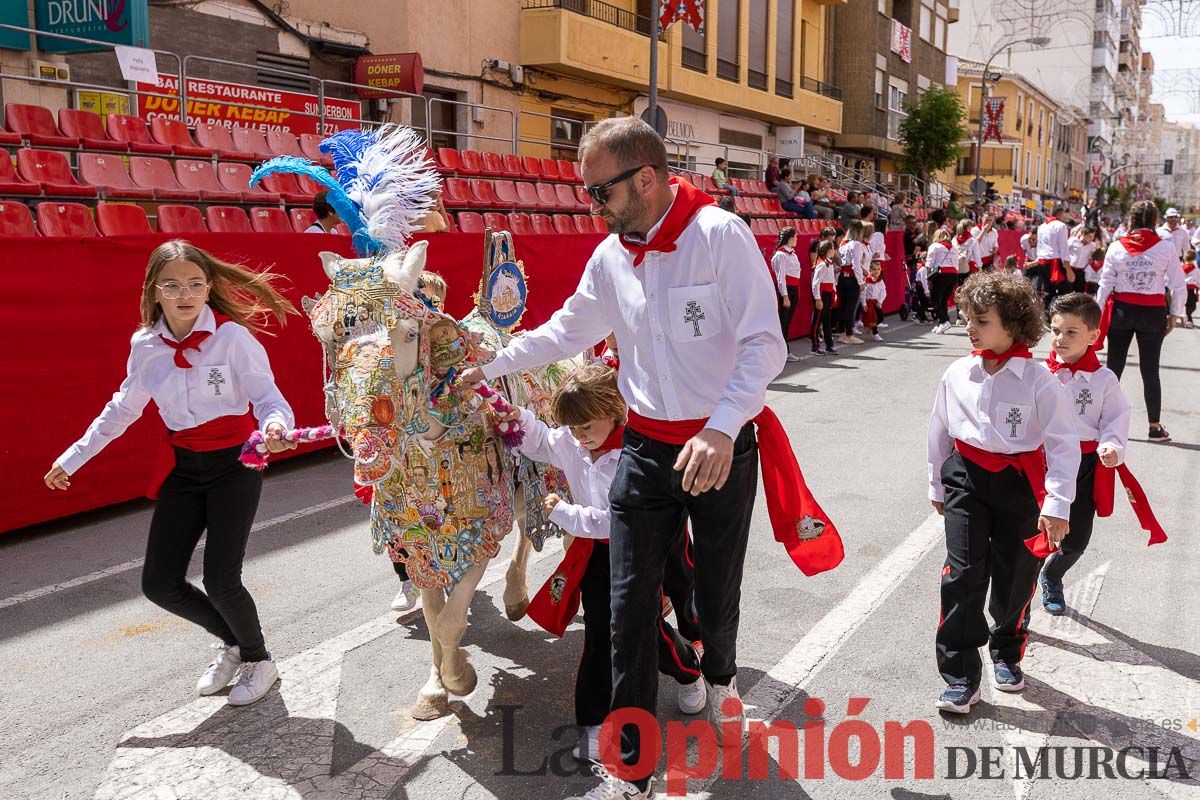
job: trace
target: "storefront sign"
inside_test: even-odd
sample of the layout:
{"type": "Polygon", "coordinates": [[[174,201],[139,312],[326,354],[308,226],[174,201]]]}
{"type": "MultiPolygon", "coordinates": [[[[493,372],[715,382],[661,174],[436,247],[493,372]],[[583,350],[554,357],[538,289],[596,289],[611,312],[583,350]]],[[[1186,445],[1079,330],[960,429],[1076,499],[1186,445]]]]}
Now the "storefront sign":
{"type": "MultiPolygon", "coordinates": [[[[148,0],[36,0],[35,7],[36,28],[40,31],[97,40],[108,43],[144,47],[149,46],[148,0]]],[[[79,52],[101,50],[102,47],[43,36],[38,36],[38,49],[47,52],[79,52]]],[[[7,1],[5,5],[15,4],[7,1]]]]}
{"type": "Polygon", "coordinates": [[[805,127],[801,126],[793,126],[789,127],[780,127],[776,129],[776,151],[778,155],[793,158],[800,158],[804,156],[805,127]]]}
{"type": "Polygon", "coordinates": [[[393,92],[401,92],[411,94],[420,94],[423,90],[423,66],[420,53],[409,53],[387,54],[363,56],[356,59],[353,82],[373,89],[357,89],[359,97],[366,99],[394,96],[393,92]]]}

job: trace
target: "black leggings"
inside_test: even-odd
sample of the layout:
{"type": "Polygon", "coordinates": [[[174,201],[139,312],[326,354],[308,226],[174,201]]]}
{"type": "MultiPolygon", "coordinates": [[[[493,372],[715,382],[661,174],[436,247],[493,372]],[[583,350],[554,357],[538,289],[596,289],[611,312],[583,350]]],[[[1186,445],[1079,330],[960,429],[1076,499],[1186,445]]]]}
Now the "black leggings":
{"type": "Polygon", "coordinates": [[[945,273],[939,272],[930,277],[933,311],[935,317],[940,324],[946,324],[950,321],[946,304],[958,286],[958,273],[945,273]]]}
{"type": "Polygon", "coordinates": [[[820,291],[822,307],[819,311],[814,304],[810,335],[812,340],[813,350],[817,349],[823,335],[825,349],[832,350],[834,346],[832,334],[832,320],[833,292],[820,291]]]}
{"type": "Polygon", "coordinates": [[[1167,309],[1163,306],[1140,306],[1114,300],[1110,329],[1107,335],[1107,366],[1120,378],[1124,369],[1131,342],[1136,335],[1138,348],[1139,368],[1142,379],[1148,419],[1151,425],[1159,424],[1161,411],[1161,385],[1159,371],[1161,350],[1167,327],[1167,309]]]}
{"type": "Polygon", "coordinates": [[[778,308],[782,332],[784,337],[785,343],[789,339],[788,335],[793,317],[798,303],[799,289],[798,285],[792,284],[786,285],[787,296],[791,305],[785,308],[781,297],[778,304],[778,308]]]}
{"type": "Polygon", "coordinates": [[[1187,286],[1187,293],[1185,309],[1187,322],[1193,322],[1193,315],[1197,307],[1198,294],[1200,291],[1196,286],[1187,286]]]}
{"type": "Polygon", "coordinates": [[[141,585],[146,598],[168,611],[198,625],[228,645],[238,645],[243,662],[267,660],[268,656],[255,603],[241,580],[245,548],[257,509],[262,485],[262,473],[243,466],[238,460],[241,446],[203,453],[176,448],[176,465],[161,488],[151,521],[141,585]],[[207,529],[207,542],[203,557],[203,592],[187,580],[187,569],[199,539],[207,529]]]}
{"type": "Polygon", "coordinates": [[[860,294],[860,286],[855,276],[839,275],[836,286],[839,301],[838,322],[841,332],[848,336],[853,336],[858,309],[860,294]]]}

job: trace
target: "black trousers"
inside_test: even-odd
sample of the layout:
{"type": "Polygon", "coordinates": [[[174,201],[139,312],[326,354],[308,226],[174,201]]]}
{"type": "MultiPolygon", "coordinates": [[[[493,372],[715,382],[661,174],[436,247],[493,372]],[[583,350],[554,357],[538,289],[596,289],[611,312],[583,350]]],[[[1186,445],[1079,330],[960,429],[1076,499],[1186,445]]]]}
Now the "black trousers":
{"type": "Polygon", "coordinates": [[[949,322],[947,303],[953,295],[958,285],[958,273],[945,273],[939,272],[930,276],[931,300],[933,307],[933,312],[938,323],[945,324],[949,322]]]}
{"type": "Polygon", "coordinates": [[[695,576],[692,543],[690,533],[685,527],[677,543],[668,556],[664,570],[663,593],[671,600],[676,620],[676,626],[680,636],[690,642],[702,641],[703,633],[699,625],[698,613],[695,602],[695,576]]]}
{"type": "Polygon", "coordinates": [[[1107,366],[1120,378],[1124,370],[1131,342],[1136,337],[1138,348],[1139,368],[1142,380],[1149,422],[1154,425],[1160,421],[1161,409],[1161,383],[1159,373],[1160,356],[1167,325],[1167,310],[1165,306],[1141,306],[1118,301],[1114,301],[1110,326],[1107,339],[1107,366]]]}
{"type": "MultiPolygon", "coordinates": [[[[694,496],[682,490],[682,472],[673,468],[682,447],[653,440],[627,428],[622,451],[610,493],[612,516],[610,545],[613,691],[611,709],[637,707],[655,715],[657,704],[658,636],[664,567],[686,516],[691,521],[695,560],[695,598],[704,647],[701,669],[709,683],[726,685],[737,675],[736,653],[742,573],[758,477],[758,450],[753,427],[747,423],[735,439],[733,461],[725,486],[694,496]]],[[[627,726],[621,733],[622,758],[628,765],[636,762],[641,748],[637,729],[627,726]]],[[[643,784],[654,767],[636,781],[643,784]]]]}
{"type": "MultiPolygon", "coordinates": [[[[584,644],[575,685],[575,706],[576,724],[582,726],[597,726],[602,724],[611,707],[612,680],[610,559],[608,542],[596,542],[581,582],[581,602],[584,618],[584,644]]],[[[660,615],[657,633],[658,672],[671,677],[681,684],[691,684],[701,678],[699,659],[693,647],[660,615]]]]}
{"type": "Polygon", "coordinates": [[[838,329],[847,336],[853,336],[860,295],[860,287],[856,278],[852,275],[848,276],[839,274],[836,286],[839,302],[837,322],[838,329]]]}
{"type": "Polygon", "coordinates": [[[782,302],[782,297],[778,305],[779,314],[782,332],[785,342],[787,341],[791,323],[793,317],[798,303],[798,285],[788,284],[786,290],[790,305],[785,308],[782,302]]]}
{"type": "Polygon", "coordinates": [[[1075,499],[1070,510],[1069,533],[1060,545],[1060,549],[1051,554],[1045,561],[1043,573],[1047,578],[1060,583],[1066,572],[1079,561],[1088,547],[1093,529],[1096,509],[1093,496],[1094,482],[1098,465],[1098,457],[1096,453],[1085,454],[1081,455],[1081,462],[1077,480],[1075,499]]]}
{"type": "Polygon", "coordinates": [[[1185,308],[1185,312],[1187,321],[1192,322],[1194,313],[1197,307],[1198,296],[1200,289],[1194,286],[1188,286],[1185,308]]]}
{"type": "Polygon", "coordinates": [[[405,581],[409,579],[407,568],[405,564],[401,562],[392,562],[395,574],[398,576],[401,581],[405,581]]]}
{"type": "Polygon", "coordinates": [[[929,299],[923,285],[915,282],[912,296],[913,300],[913,311],[918,321],[924,322],[927,320],[929,312],[929,299]]]}
{"type": "Polygon", "coordinates": [[[241,578],[246,545],[258,506],[263,475],[239,463],[240,446],[216,451],[198,452],[175,448],[176,465],[161,488],[150,526],[141,586],[146,598],[170,612],[200,626],[229,645],[239,645],[242,661],[262,661],[268,657],[256,607],[241,578]],[[207,530],[207,541],[203,556],[203,592],[186,579],[189,563],[200,537],[207,530]]]}
{"type": "Polygon", "coordinates": [[[941,618],[936,636],[936,657],[940,674],[948,684],[963,683],[978,687],[983,665],[977,648],[988,644],[993,661],[1021,662],[1028,634],[1027,611],[1037,583],[1042,562],[1030,553],[1023,540],[1036,534],[1039,509],[1027,479],[1011,467],[994,474],[970,462],[955,451],[942,467],[947,555],[941,578],[941,618]],[[990,591],[987,608],[994,623],[989,627],[983,610],[990,591]]]}
{"type": "Polygon", "coordinates": [[[814,306],[810,332],[813,348],[817,348],[823,335],[825,349],[830,350],[834,346],[832,333],[833,293],[821,291],[822,308],[818,310],[814,306]]]}

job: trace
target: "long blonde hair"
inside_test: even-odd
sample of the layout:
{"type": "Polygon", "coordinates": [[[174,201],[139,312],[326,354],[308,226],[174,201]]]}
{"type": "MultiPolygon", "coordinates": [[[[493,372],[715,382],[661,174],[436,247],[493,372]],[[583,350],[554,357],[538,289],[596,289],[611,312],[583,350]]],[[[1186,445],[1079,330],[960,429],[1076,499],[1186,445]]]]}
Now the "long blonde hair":
{"type": "Polygon", "coordinates": [[[172,261],[185,261],[195,264],[203,271],[210,286],[207,302],[212,308],[254,332],[270,335],[266,327],[268,317],[273,315],[281,326],[286,325],[286,315],[299,313],[292,303],[280,294],[273,285],[280,277],[270,271],[254,272],[242,266],[222,261],[186,241],[177,239],[162,243],[152,252],[147,265],[140,307],[142,328],[152,328],[161,318],[163,313],[155,295],[156,284],[164,267],[172,261]]]}

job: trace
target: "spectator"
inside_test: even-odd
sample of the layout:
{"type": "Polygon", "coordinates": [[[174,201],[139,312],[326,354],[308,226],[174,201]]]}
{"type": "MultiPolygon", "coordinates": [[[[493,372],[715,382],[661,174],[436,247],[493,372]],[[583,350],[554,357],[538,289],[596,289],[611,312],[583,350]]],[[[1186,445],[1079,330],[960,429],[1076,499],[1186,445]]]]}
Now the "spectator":
{"type": "Polygon", "coordinates": [[[779,164],[779,157],[773,156],[768,159],[768,165],[765,172],[765,182],[768,189],[774,191],[776,186],[781,180],[781,172],[779,164]]]}
{"type": "Polygon", "coordinates": [[[907,219],[911,213],[907,200],[907,195],[902,192],[896,194],[891,203],[888,214],[888,229],[893,231],[902,230],[906,230],[908,227],[907,219]]]}
{"type": "Polygon", "coordinates": [[[807,192],[803,192],[803,197],[800,196],[800,179],[793,175],[787,180],[779,180],[774,189],[775,193],[779,196],[781,205],[784,209],[804,218],[809,219],[813,218],[811,207],[807,192]]]}
{"type": "Polygon", "coordinates": [[[736,188],[729,182],[726,171],[726,159],[718,157],[715,161],[714,169],[711,176],[718,189],[725,190],[732,196],[738,196],[736,188]]]}
{"type": "Polygon", "coordinates": [[[907,268],[911,277],[916,268],[918,241],[921,235],[915,215],[907,214],[904,218],[903,243],[907,268]]]}
{"type": "Polygon", "coordinates": [[[314,195],[312,202],[312,209],[316,216],[315,221],[303,232],[308,233],[330,233],[336,225],[340,224],[341,220],[328,201],[328,189],[322,189],[314,195]]]}
{"type": "Polygon", "coordinates": [[[948,204],[945,213],[946,218],[952,221],[956,222],[966,216],[958,202],[958,193],[951,191],[949,194],[948,204]]]}
{"type": "Polygon", "coordinates": [[[793,185],[797,186],[796,193],[796,202],[803,208],[802,217],[805,219],[815,219],[816,215],[813,209],[810,192],[808,191],[809,185],[806,180],[792,176],[793,185]]]}
{"type": "Polygon", "coordinates": [[[848,226],[851,222],[860,219],[860,207],[858,203],[858,193],[852,190],[847,192],[847,198],[845,202],[839,209],[839,220],[844,228],[848,226]]]}
{"type": "Polygon", "coordinates": [[[810,200],[815,214],[822,219],[831,221],[834,217],[834,210],[830,202],[826,179],[820,176],[812,175],[809,177],[810,189],[810,200]]]}

